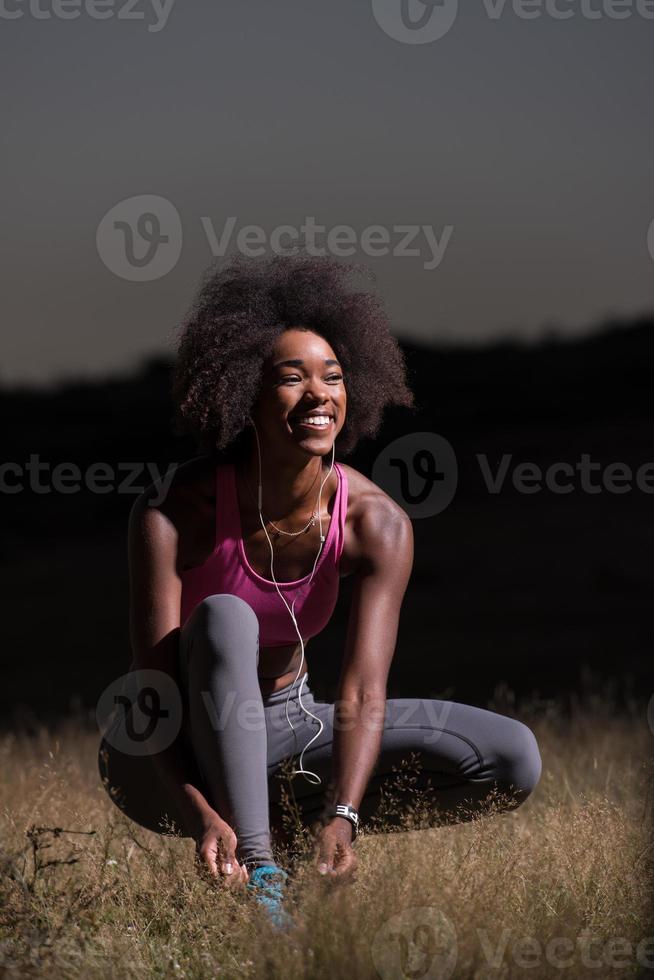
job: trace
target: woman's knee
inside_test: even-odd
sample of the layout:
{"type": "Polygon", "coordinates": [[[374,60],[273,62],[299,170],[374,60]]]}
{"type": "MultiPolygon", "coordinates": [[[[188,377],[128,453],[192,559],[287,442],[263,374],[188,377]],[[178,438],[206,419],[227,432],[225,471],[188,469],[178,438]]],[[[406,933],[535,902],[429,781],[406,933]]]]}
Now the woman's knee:
{"type": "Polygon", "coordinates": [[[521,804],[534,790],[540,779],[542,768],[542,761],[538,744],[533,731],[525,724],[516,719],[510,719],[511,725],[506,739],[500,752],[499,767],[499,781],[505,791],[515,798],[517,805],[521,804]]]}
{"type": "Polygon", "coordinates": [[[245,650],[252,649],[258,660],[259,623],[256,614],[247,601],[236,595],[228,593],[208,595],[195,606],[183,628],[183,638],[194,651],[198,649],[211,652],[213,657],[243,656],[245,650]]]}

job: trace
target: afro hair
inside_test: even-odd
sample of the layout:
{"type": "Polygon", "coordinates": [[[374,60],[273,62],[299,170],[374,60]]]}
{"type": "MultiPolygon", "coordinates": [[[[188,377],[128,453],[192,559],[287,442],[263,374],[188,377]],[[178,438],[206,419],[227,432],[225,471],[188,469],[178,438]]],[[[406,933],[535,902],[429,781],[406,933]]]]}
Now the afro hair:
{"type": "Polygon", "coordinates": [[[340,457],[350,454],[362,438],[374,438],[380,430],[385,406],[415,407],[413,392],[407,387],[404,355],[396,339],[392,336],[383,307],[375,295],[351,288],[352,275],[366,268],[342,263],[331,257],[277,254],[255,259],[236,254],[224,267],[211,266],[204,275],[196,299],[180,328],[172,374],[173,423],[176,434],[193,436],[199,449],[210,454],[237,452],[244,429],[244,417],[255,407],[264,363],[272,353],[276,339],[286,328],[305,327],[321,335],[331,346],[343,368],[347,395],[347,417],[334,448],[340,457]]]}

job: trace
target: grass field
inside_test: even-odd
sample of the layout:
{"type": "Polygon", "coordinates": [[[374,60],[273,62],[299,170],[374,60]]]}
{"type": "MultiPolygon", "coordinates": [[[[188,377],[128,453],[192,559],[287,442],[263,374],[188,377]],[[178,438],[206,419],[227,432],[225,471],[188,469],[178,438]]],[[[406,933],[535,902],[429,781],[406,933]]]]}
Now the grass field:
{"type": "Polygon", "coordinates": [[[331,978],[534,977],[650,976],[654,969],[654,937],[651,894],[654,865],[652,824],[654,736],[647,723],[646,704],[634,702],[619,715],[609,697],[593,696],[573,701],[571,711],[554,702],[517,704],[514,714],[532,727],[539,741],[543,763],[542,779],[531,797],[516,811],[492,813],[456,825],[415,828],[392,833],[364,835],[357,844],[359,865],[355,882],[342,887],[324,881],[314,870],[308,842],[299,835],[292,850],[279,855],[293,871],[288,904],[299,925],[290,936],[274,933],[248,893],[204,880],[195,870],[193,842],[187,839],[157,836],[134,825],[111,803],[99,781],[96,760],[99,735],[82,722],[69,720],[51,731],[5,734],[0,741],[2,796],[2,910],[0,922],[0,964],[3,977],[94,978],[188,977],[193,978],[331,978]]]}

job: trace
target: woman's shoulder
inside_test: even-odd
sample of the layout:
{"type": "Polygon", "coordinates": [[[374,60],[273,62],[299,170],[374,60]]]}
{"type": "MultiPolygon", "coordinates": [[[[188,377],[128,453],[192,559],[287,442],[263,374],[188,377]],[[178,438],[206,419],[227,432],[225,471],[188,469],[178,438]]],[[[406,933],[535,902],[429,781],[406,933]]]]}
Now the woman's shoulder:
{"type": "Polygon", "coordinates": [[[176,531],[178,544],[178,555],[183,567],[197,563],[197,553],[202,554],[213,540],[215,524],[215,503],[216,461],[208,456],[198,456],[180,463],[148,485],[135,500],[130,520],[138,533],[142,533],[147,524],[147,534],[167,536],[171,527],[176,531]]]}
{"type": "Polygon", "coordinates": [[[158,508],[165,512],[183,510],[185,506],[196,506],[200,500],[215,496],[216,461],[207,456],[198,456],[184,461],[169,468],[166,473],[159,477],[143,490],[136,502],[158,508]]]}
{"type": "Polygon", "coordinates": [[[343,576],[346,577],[364,566],[382,550],[386,541],[392,544],[399,539],[395,530],[405,525],[412,539],[412,528],[410,519],[401,506],[377,484],[351,466],[340,463],[348,482],[348,500],[344,555],[342,562],[343,576]]]}
{"type": "Polygon", "coordinates": [[[348,516],[351,516],[354,522],[360,522],[364,517],[370,522],[402,521],[408,520],[408,516],[402,507],[381,487],[352,466],[339,462],[340,467],[344,470],[348,485],[348,516]]]}

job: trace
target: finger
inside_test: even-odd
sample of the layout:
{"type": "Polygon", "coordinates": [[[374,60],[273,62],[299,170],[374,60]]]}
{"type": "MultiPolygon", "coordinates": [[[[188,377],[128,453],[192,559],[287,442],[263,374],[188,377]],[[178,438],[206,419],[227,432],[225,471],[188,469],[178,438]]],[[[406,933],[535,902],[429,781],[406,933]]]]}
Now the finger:
{"type": "Polygon", "coordinates": [[[313,842],[313,855],[316,861],[328,861],[332,856],[334,845],[334,841],[332,836],[324,832],[324,828],[321,828],[321,831],[313,842]]]}
{"type": "Polygon", "coordinates": [[[231,889],[234,888],[239,888],[246,884],[249,878],[247,871],[240,863],[236,862],[233,865],[234,869],[231,874],[223,874],[223,879],[225,886],[231,889]]]}
{"type": "Polygon", "coordinates": [[[228,877],[234,875],[235,879],[240,877],[240,863],[237,861],[234,848],[227,845],[223,842],[222,845],[222,856],[220,862],[220,869],[222,874],[228,877]]]}
{"type": "Polygon", "coordinates": [[[207,864],[201,857],[197,847],[194,856],[194,868],[199,877],[203,879],[212,879],[213,876],[211,875],[207,864]]]}
{"type": "Polygon", "coordinates": [[[245,864],[237,863],[235,872],[232,876],[236,883],[241,884],[246,884],[249,879],[249,875],[245,864]]]}
{"type": "Polygon", "coordinates": [[[220,868],[221,873],[228,878],[234,877],[236,878],[240,876],[240,866],[235,858],[226,857],[221,863],[220,868]]]}
{"type": "Polygon", "coordinates": [[[216,848],[209,843],[201,846],[196,849],[196,858],[199,865],[199,870],[209,874],[212,877],[218,877],[218,871],[216,861],[216,848]]]}
{"type": "Polygon", "coordinates": [[[334,851],[335,849],[331,843],[322,842],[317,851],[317,855],[316,859],[317,869],[320,874],[328,874],[333,868],[334,851]]]}

